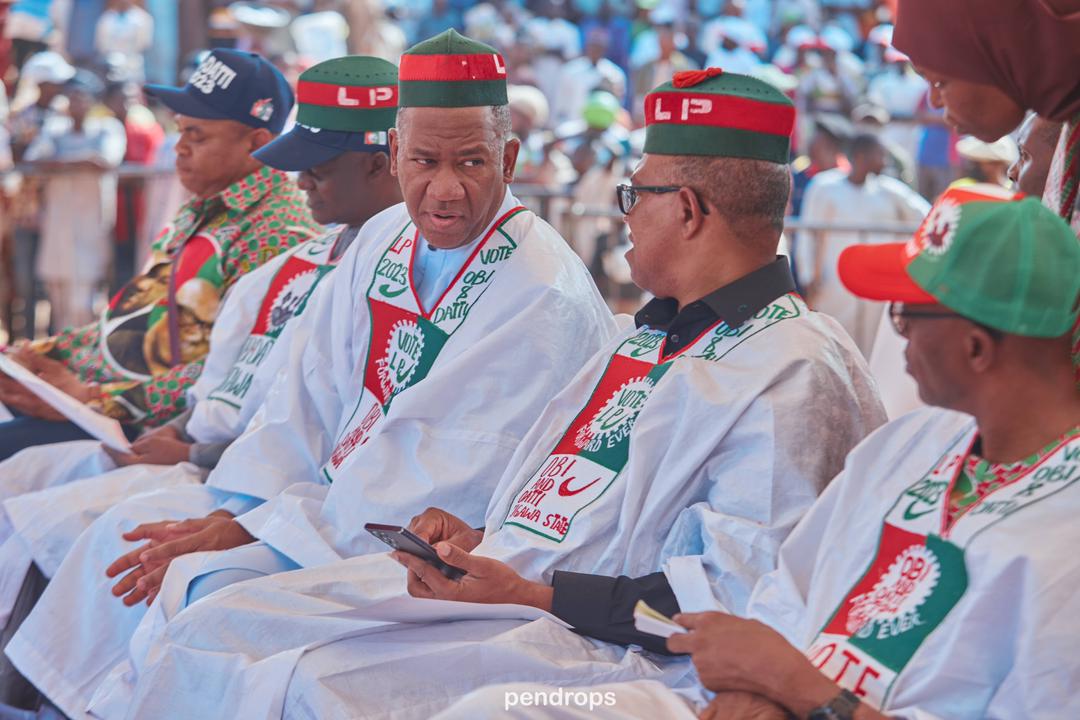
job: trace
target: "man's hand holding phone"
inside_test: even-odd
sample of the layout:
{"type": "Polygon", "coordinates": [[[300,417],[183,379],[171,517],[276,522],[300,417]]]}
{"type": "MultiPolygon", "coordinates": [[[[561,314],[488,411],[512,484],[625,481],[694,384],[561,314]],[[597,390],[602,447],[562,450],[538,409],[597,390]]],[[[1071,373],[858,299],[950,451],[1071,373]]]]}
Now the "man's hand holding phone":
{"type": "Polygon", "coordinates": [[[432,544],[438,563],[434,564],[424,559],[424,552],[412,553],[403,545],[391,555],[409,570],[407,583],[410,596],[478,603],[500,604],[505,603],[532,606],[550,612],[553,593],[551,586],[526,580],[510,566],[497,560],[470,553],[483,539],[482,531],[471,528],[465,522],[445,511],[430,508],[411,520],[407,533],[432,544]],[[449,566],[465,573],[459,577],[448,577],[438,569],[442,565],[449,566]]]}
{"type": "Polygon", "coordinates": [[[415,556],[399,551],[392,556],[409,569],[408,588],[410,594],[417,597],[490,604],[515,604],[535,607],[550,612],[553,594],[552,586],[529,581],[518,574],[511,566],[491,558],[469,553],[448,542],[440,542],[434,546],[440,560],[449,565],[462,570],[465,574],[457,579],[447,578],[433,566],[415,556]]]}
{"type": "Polygon", "coordinates": [[[420,514],[412,518],[408,526],[408,530],[432,545],[442,542],[448,542],[467,552],[471,552],[483,540],[483,531],[472,528],[459,518],[443,510],[436,508],[429,508],[420,514]]]}

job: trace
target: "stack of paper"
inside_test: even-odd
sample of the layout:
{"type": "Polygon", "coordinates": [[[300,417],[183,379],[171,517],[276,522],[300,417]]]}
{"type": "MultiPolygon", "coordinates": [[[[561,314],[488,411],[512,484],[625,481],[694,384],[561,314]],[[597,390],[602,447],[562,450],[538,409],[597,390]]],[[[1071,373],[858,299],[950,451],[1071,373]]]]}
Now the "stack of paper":
{"type": "Polygon", "coordinates": [[[635,606],[634,612],[635,628],[641,632],[666,638],[672,635],[687,632],[685,628],[651,607],[643,601],[639,600],[635,606]]]}
{"type": "Polygon", "coordinates": [[[117,450],[127,452],[131,447],[119,422],[96,412],[71,396],[35,375],[28,369],[4,354],[0,352],[0,371],[19,382],[42,400],[90,435],[117,450]]]}

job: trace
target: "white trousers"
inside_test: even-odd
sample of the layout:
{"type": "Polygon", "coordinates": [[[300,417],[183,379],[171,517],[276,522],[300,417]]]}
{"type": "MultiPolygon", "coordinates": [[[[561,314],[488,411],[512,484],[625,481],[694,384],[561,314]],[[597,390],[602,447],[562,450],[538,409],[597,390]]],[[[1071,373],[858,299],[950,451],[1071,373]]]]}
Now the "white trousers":
{"type": "MultiPolygon", "coordinates": [[[[32,561],[32,555],[24,541],[16,536],[21,525],[22,516],[18,510],[9,511],[7,503],[47,489],[61,486],[76,479],[89,477],[116,467],[95,440],[81,440],[27,448],[0,463],[0,501],[3,505],[0,515],[0,627],[6,625],[18,593],[32,561]]],[[[47,521],[54,521],[63,508],[54,508],[46,517],[47,521]]]]}
{"type": "Polygon", "coordinates": [[[0,464],[0,499],[4,502],[0,516],[0,625],[6,622],[31,562],[36,563],[46,577],[52,578],[77,538],[105,511],[126,499],[141,493],[179,485],[202,484],[208,472],[189,463],[172,466],[140,465],[118,468],[100,448],[100,442],[88,440],[28,448],[0,464]]]}
{"type": "Polygon", "coordinates": [[[110,592],[118,580],[105,576],[105,570],[114,560],[139,545],[122,539],[122,534],[145,522],[202,517],[218,508],[223,499],[220,494],[202,485],[188,485],[140,494],[126,500],[104,513],[77,539],[35,607],[4,651],[20,672],[71,718],[89,717],[85,711],[93,693],[109,671],[127,657],[128,643],[147,609],[143,603],[129,608],[110,592]]]}
{"type": "Polygon", "coordinates": [[[651,656],[577,635],[536,609],[510,605],[481,605],[410,598],[404,590],[404,570],[386,554],[375,554],[236,584],[192,604],[132,648],[133,666],[124,677],[113,674],[102,686],[91,708],[100,716],[137,718],[242,717],[246,720],[289,718],[382,718],[398,720],[425,720],[470,692],[491,682],[527,680],[568,685],[650,678],[681,678],[688,673],[688,663],[681,659],[664,668],[651,656]]]}

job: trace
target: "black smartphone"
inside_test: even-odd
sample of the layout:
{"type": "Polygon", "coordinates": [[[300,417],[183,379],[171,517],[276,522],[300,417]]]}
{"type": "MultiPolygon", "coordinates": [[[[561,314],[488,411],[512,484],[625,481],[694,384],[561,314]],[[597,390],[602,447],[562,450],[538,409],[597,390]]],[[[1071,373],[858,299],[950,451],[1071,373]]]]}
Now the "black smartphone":
{"type": "Polygon", "coordinates": [[[365,523],[364,528],[378,539],[394,549],[403,551],[418,557],[439,569],[449,579],[456,580],[462,577],[467,573],[459,568],[449,565],[440,559],[435,549],[428,543],[405,528],[400,526],[374,523],[365,523]]]}

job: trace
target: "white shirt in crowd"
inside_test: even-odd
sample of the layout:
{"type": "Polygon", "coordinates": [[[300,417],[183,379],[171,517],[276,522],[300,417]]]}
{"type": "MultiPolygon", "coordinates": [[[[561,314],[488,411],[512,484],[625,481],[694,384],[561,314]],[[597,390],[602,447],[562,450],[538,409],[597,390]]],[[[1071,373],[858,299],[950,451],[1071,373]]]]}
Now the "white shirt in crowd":
{"type": "Polygon", "coordinates": [[[901,148],[912,158],[917,157],[918,146],[922,131],[922,127],[914,123],[913,119],[920,103],[928,91],[928,83],[911,69],[900,73],[890,68],[873,79],[868,85],[868,99],[874,104],[884,108],[889,113],[890,121],[881,130],[881,138],[884,142],[893,144],[901,148]]]}
{"type": "Polygon", "coordinates": [[[580,120],[590,93],[598,89],[609,89],[621,102],[625,97],[627,86],[627,75],[618,65],[604,57],[594,64],[590,58],[583,56],[566,63],[563,67],[559,79],[559,92],[555,99],[555,112],[556,124],[567,121],[580,120]]]}
{"type": "MultiPolygon", "coordinates": [[[[60,325],[88,323],[93,317],[91,303],[94,286],[104,278],[111,258],[110,232],[115,220],[116,176],[96,169],[80,168],[49,175],[45,181],[44,212],[36,270],[37,276],[46,284],[53,307],[54,321],[60,325]]],[[[126,135],[123,125],[113,117],[87,118],[81,132],[75,132],[70,117],[56,117],[48,123],[26,152],[25,160],[75,162],[96,160],[114,168],[121,163],[126,149],[126,135]]]]}
{"type": "Polygon", "coordinates": [[[133,6],[123,12],[112,9],[105,11],[98,20],[95,33],[95,48],[102,57],[114,54],[123,57],[125,69],[129,79],[141,83],[145,78],[144,53],[152,46],[154,25],[152,16],[145,10],[137,6],[133,6]]]}
{"type": "MultiPolygon", "coordinates": [[[[930,209],[929,203],[911,188],[892,177],[872,174],[860,186],[850,182],[846,171],[835,169],[817,174],[806,189],[801,218],[807,222],[872,225],[884,223],[918,223],[930,209]]],[[[835,317],[846,329],[866,357],[870,354],[883,304],[857,299],[842,286],[836,272],[839,255],[844,248],[859,243],[896,242],[897,235],[834,230],[818,233],[807,231],[800,232],[795,250],[800,278],[804,287],[814,281],[815,267],[821,269],[817,287],[810,301],[815,309],[835,317]]]]}
{"type": "Polygon", "coordinates": [[[349,34],[349,25],[343,16],[335,11],[323,11],[301,15],[294,19],[289,28],[299,54],[308,59],[314,64],[349,54],[346,41],[349,34]]]}
{"type": "Polygon", "coordinates": [[[708,55],[706,62],[706,67],[718,67],[730,72],[745,74],[752,74],[762,63],[758,56],[744,47],[738,47],[732,50],[727,50],[721,46],[717,48],[708,55]]]}

